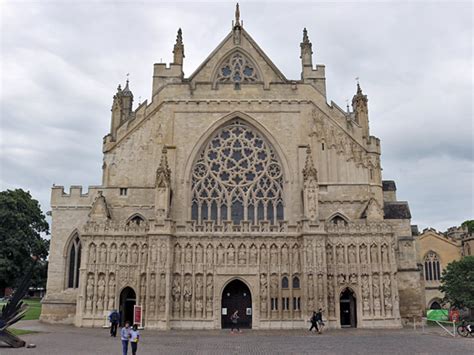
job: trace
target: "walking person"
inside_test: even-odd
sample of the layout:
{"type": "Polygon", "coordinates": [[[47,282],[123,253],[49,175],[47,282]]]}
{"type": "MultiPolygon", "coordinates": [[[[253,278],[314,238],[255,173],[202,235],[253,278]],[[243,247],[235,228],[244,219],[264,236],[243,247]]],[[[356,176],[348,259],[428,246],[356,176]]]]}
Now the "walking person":
{"type": "Polygon", "coordinates": [[[130,332],[130,343],[132,351],[132,355],[136,355],[137,351],[138,344],[140,336],[137,324],[134,324],[131,331],[130,332]]]}
{"type": "Polygon", "coordinates": [[[125,323],[125,325],[121,330],[121,334],[120,332],[121,337],[122,347],[122,353],[123,355],[127,355],[128,351],[128,345],[130,338],[130,334],[131,330],[130,328],[130,324],[127,320],[125,323]]]}
{"type": "Polygon", "coordinates": [[[117,331],[118,326],[120,318],[120,315],[117,310],[112,310],[108,317],[111,325],[110,332],[110,336],[115,337],[116,337],[117,331]]]}
{"type": "Polygon", "coordinates": [[[319,332],[318,325],[317,317],[317,313],[314,311],[313,310],[313,314],[310,319],[311,325],[310,330],[309,328],[310,333],[314,327],[318,333],[319,332]]]}
{"type": "Polygon", "coordinates": [[[320,334],[322,333],[322,330],[324,326],[322,315],[322,310],[320,307],[318,311],[316,314],[317,329],[320,334]]]}
{"type": "Polygon", "coordinates": [[[241,331],[239,327],[238,322],[239,318],[240,318],[238,314],[238,310],[235,310],[235,311],[231,316],[230,318],[232,323],[231,332],[232,334],[234,331],[235,328],[240,334],[241,331]]]}

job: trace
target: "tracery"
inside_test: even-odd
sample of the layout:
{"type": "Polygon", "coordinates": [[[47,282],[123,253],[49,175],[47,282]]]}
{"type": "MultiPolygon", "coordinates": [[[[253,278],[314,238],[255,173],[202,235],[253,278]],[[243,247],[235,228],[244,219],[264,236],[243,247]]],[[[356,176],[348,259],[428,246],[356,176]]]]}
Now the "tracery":
{"type": "Polygon", "coordinates": [[[254,222],[262,220],[268,220],[272,223],[283,218],[283,200],[282,196],[283,184],[282,166],[272,148],[261,135],[240,119],[235,119],[216,133],[204,147],[194,165],[192,175],[192,219],[200,222],[204,220],[212,220],[218,222],[231,219],[237,225],[243,220],[254,222]]]}

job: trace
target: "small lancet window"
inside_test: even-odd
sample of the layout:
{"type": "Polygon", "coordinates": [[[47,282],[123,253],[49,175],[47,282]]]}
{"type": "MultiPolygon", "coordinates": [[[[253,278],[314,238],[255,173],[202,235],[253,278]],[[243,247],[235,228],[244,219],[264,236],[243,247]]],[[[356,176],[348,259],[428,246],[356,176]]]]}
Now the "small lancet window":
{"type": "Polygon", "coordinates": [[[288,289],[289,285],[289,282],[288,277],[284,276],[282,279],[282,289],[288,289]]]}
{"type": "Polygon", "coordinates": [[[296,276],[294,276],[292,282],[292,288],[295,289],[299,289],[300,287],[300,281],[298,277],[296,276]]]}
{"type": "Polygon", "coordinates": [[[78,235],[76,234],[72,240],[69,247],[68,258],[68,271],[67,288],[78,288],[79,284],[79,272],[81,256],[81,243],[78,235]]]}

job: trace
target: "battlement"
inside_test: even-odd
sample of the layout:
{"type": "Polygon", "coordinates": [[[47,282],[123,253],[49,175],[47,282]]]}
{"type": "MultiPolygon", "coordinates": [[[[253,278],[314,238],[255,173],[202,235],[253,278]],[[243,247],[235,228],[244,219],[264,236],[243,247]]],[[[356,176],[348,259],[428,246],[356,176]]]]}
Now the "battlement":
{"type": "Polygon", "coordinates": [[[83,192],[83,187],[76,185],[70,185],[69,193],[65,192],[64,186],[53,185],[51,192],[51,207],[66,206],[90,206],[98,191],[103,190],[103,186],[90,186],[86,192],[83,192]]]}

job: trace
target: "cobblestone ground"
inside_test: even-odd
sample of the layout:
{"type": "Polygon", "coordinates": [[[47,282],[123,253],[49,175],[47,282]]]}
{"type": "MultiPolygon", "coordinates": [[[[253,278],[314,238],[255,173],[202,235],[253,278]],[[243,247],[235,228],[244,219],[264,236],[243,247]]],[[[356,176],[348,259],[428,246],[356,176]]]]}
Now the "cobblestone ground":
{"type": "MultiPolygon", "coordinates": [[[[392,330],[374,330],[351,329],[347,330],[331,330],[319,335],[302,330],[282,331],[268,331],[246,330],[239,334],[232,334],[225,330],[205,331],[151,331],[143,330],[138,354],[289,354],[432,354],[474,354],[474,338],[452,338],[448,336],[423,333],[412,329],[392,330]]],[[[77,328],[70,326],[57,326],[45,325],[35,321],[23,321],[16,328],[36,330],[41,332],[22,336],[26,342],[37,344],[35,349],[10,349],[0,346],[0,355],[9,354],[21,355],[91,354],[121,354],[121,346],[119,338],[111,338],[108,334],[108,329],[99,329],[77,328]]]]}

